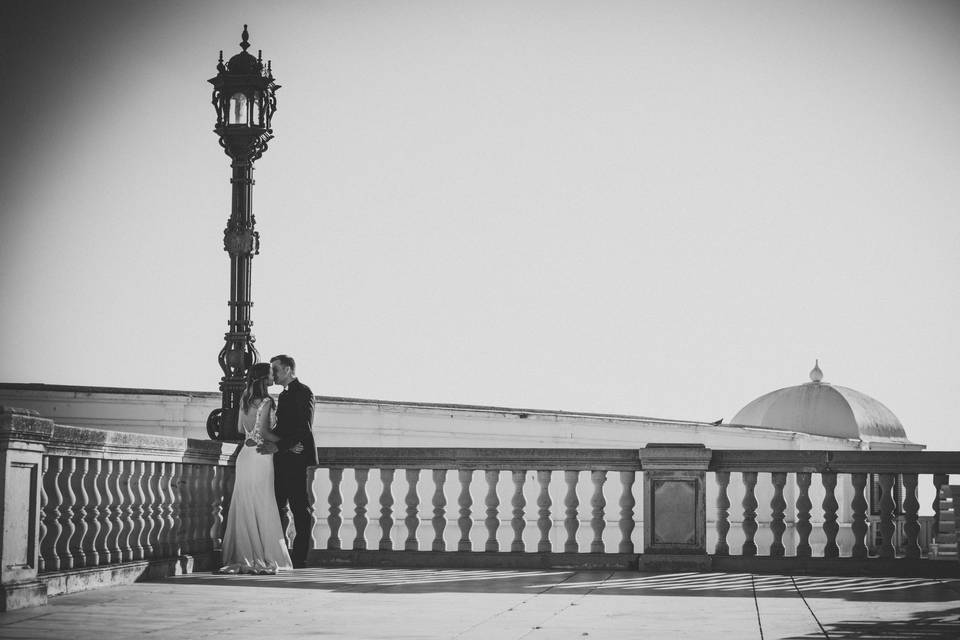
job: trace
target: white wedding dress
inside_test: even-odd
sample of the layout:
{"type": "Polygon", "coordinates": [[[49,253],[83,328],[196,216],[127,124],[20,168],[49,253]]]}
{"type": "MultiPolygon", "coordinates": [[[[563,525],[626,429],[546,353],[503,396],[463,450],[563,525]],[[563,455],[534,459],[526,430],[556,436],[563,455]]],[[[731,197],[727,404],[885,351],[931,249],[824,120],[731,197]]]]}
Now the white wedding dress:
{"type": "Polygon", "coordinates": [[[273,402],[269,398],[261,401],[260,405],[240,414],[239,425],[246,439],[236,460],[234,485],[222,547],[220,573],[273,574],[282,569],[293,569],[282,529],[274,489],[274,472],[273,455],[259,454],[251,443],[262,443],[263,437],[257,425],[270,431],[273,402]]]}

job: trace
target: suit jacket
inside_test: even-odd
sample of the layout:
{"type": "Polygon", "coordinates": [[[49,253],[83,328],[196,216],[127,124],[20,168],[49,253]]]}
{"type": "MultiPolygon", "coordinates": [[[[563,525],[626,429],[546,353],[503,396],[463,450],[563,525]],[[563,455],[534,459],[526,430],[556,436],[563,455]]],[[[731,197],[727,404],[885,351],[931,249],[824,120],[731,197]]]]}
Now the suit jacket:
{"type": "Polygon", "coordinates": [[[277,408],[275,434],[281,438],[277,444],[278,448],[276,464],[301,464],[305,467],[318,464],[316,448],[311,428],[313,421],[315,400],[311,389],[295,378],[280,395],[277,408]],[[298,442],[302,442],[305,450],[297,455],[288,450],[298,442]]]}

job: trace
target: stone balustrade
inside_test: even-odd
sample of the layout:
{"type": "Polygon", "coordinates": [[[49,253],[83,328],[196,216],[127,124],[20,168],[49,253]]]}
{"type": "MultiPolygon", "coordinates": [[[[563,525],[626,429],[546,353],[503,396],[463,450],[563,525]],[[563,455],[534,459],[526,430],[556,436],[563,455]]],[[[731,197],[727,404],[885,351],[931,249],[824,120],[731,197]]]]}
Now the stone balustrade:
{"type": "MultiPolygon", "coordinates": [[[[717,487],[715,506],[717,538],[711,565],[717,569],[788,571],[795,572],[820,567],[912,575],[928,571],[936,575],[957,573],[956,557],[948,564],[922,563],[921,523],[918,487],[922,477],[934,488],[932,535],[939,529],[939,495],[952,473],[960,472],[960,452],[882,451],[818,451],[714,450],[708,467],[717,487]],[[738,474],[742,483],[740,497],[742,540],[739,551],[727,543],[732,508],[737,511],[727,489],[738,474]],[[844,507],[850,510],[850,555],[841,554],[839,514],[844,507]],[[758,558],[757,517],[764,511],[768,516],[770,540],[765,541],[766,555],[758,558]],[[879,516],[873,519],[868,510],[868,482],[873,475],[879,486],[879,516]],[[773,494],[768,504],[762,504],[755,495],[761,482],[769,482],[773,494]],[[820,532],[813,529],[812,513],[818,512],[820,532]],[[846,485],[847,501],[841,502],[838,487],[846,485]],[[903,495],[897,502],[894,489],[899,480],[903,495]],[[819,505],[810,498],[814,489],[818,489],[819,505]],[[821,540],[815,546],[810,543],[815,535],[821,540]],[[788,524],[793,534],[787,539],[788,524]],[[875,541],[868,536],[875,531],[875,541]]],[[[953,510],[949,531],[955,528],[956,514],[953,510]]]]}
{"type": "Polygon", "coordinates": [[[633,536],[636,525],[635,481],[641,464],[637,450],[599,449],[439,448],[337,448],[319,448],[320,466],[311,486],[322,501],[314,501],[314,540],[326,538],[324,548],[313,550],[310,561],[319,564],[384,564],[405,566],[501,566],[520,567],[561,566],[627,568],[637,563],[633,536]],[[369,517],[367,507],[373,498],[380,506],[378,519],[369,517]],[[353,501],[344,515],[344,494],[353,501]],[[607,532],[612,505],[614,526],[607,532]],[[377,484],[371,496],[368,485],[377,484]],[[349,536],[341,531],[349,526],[349,536]]]}
{"type": "MultiPolygon", "coordinates": [[[[960,452],[715,450],[692,444],[652,444],[640,449],[579,449],[339,447],[318,449],[320,465],[309,472],[313,529],[308,562],[317,565],[351,564],[446,567],[524,567],[805,572],[813,571],[956,576],[960,563],[923,558],[917,487],[923,476],[939,491],[960,468],[960,452]],[[872,527],[865,490],[872,474],[880,486],[879,544],[867,538],[872,527]],[[902,500],[896,501],[894,486],[902,486],[902,500]]],[[[3,499],[0,557],[0,609],[42,604],[50,595],[174,573],[215,568],[233,483],[235,444],[61,426],[26,411],[4,408],[0,414],[0,489],[3,499]]],[[[956,508],[937,512],[944,529],[956,530],[956,508]]]]}
{"type": "Polygon", "coordinates": [[[3,527],[0,579],[0,606],[3,610],[44,603],[47,596],[121,582],[210,567],[215,564],[233,480],[232,444],[61,426],[27,411],[4,408],[0,414],[0,455],[2,459],[3,527]]]}
{"type": "Polygon", "coordinates": [[[937,492],[960,467],[960,452],[854,451],[712,450],[696,445],[661,444],[637,450],[605,449],[538,449],[320,448],[320,464],[310,482],[313,493],[314,541],[311,562],[323,565],[354,564],[425,566],[573,567],[804,572],[817,571],[952,575],[960,571],[959,563],[923,559],[917,487],[921,476],[928,478],[937,492]],[[870,473],[877,476],[881,489],[880,516],[870,516],[865,491],[870,473]],[[368,505],[379,496],[380,518],[368,516],[368,505]],[[892,489],[900,478],[904,494],[898,505],[892,489]],[[731,526],[738,528],[736,547],[730,545],[731,526]],[[852,514],[851,522],[838,522],[841,512],[852,514]],[[877,541],[867,538],[875,530],[877,541]]]}

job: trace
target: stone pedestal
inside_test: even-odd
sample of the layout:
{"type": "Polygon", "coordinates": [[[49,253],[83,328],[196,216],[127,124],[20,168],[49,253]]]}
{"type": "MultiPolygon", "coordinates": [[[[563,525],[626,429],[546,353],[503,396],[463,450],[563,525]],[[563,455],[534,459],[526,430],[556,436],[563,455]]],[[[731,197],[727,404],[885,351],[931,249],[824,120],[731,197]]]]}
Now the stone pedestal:
{"type": "Polygon", "coordinates": [[[644,548],[639,560],[639,569],[660,571],[679,570],[709,570],[711,562],[706,550],[706,527],[705,494],[706,471],[711,459],[712,451],[699,444],[651,444],[640,451],[641,464],[644,474],[644,548]]]}
{"type": "Polygon", "coordinates": [[[53,429],[53,421],[39,418],[30,411],[2,407],[0,411],[0,494],[3,500],[0,514],[0,611],[47,604],[47,589],[45,584],[38,580],[38,532],[40,513],[40,484],[42,476],[43,441],[48,440],[53,429]]]}

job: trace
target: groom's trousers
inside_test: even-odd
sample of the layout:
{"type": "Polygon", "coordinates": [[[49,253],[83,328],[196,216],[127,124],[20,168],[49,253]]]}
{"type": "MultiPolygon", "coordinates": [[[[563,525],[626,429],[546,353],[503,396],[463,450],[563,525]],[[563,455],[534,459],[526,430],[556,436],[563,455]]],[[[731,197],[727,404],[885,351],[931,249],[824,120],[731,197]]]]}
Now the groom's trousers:
{"type": "Polygon", "coordinates": [[[276,460],[275,467],[275,492],[282,525],[285,532],[287,523],[284,508],[288,501],[294,522],[296,533],[290,555],[294,568],[305,566],[310,544],[311,533],[310,529],[311,519],[309,514],[306,482],[307,476],[307,467],[288,460],[276,460]]]}

